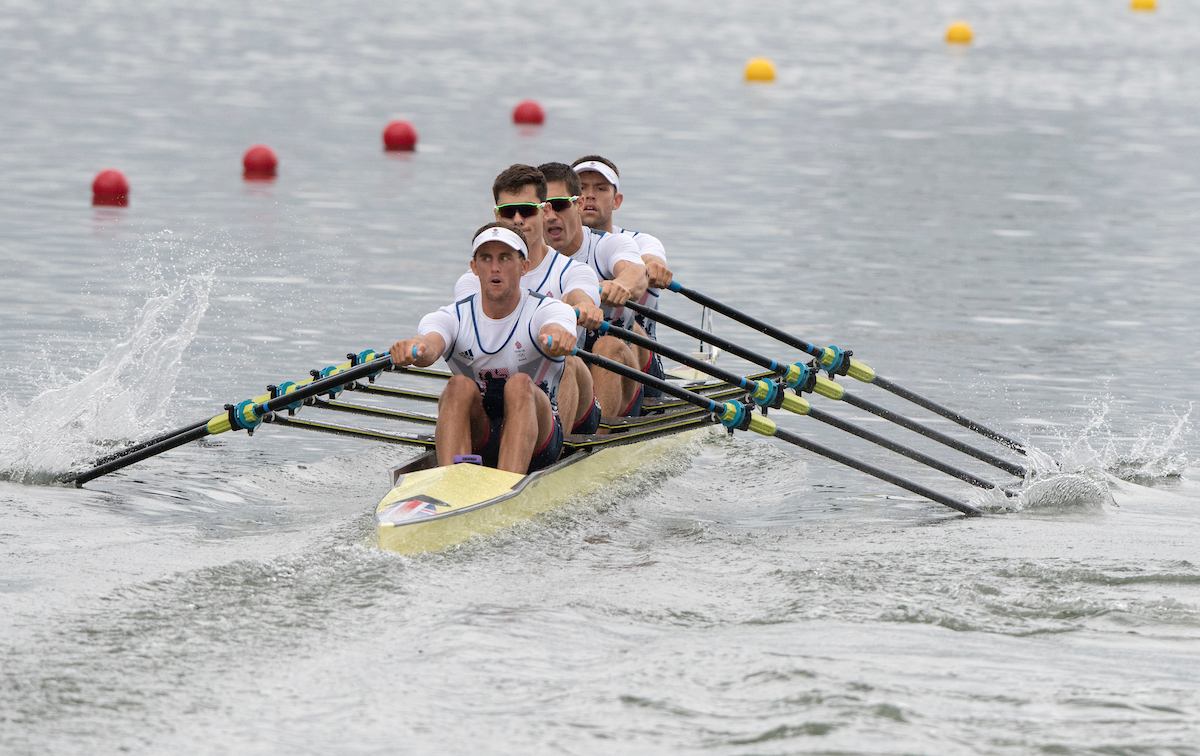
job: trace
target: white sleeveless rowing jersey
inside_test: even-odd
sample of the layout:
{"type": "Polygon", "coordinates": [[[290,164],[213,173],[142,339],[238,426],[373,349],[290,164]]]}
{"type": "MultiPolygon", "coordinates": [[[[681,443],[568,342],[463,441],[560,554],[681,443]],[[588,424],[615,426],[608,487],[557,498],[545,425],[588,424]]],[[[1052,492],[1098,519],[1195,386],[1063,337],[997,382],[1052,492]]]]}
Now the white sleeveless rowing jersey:
{"type": "MultiPolygon", "coordinates": [[[[659,239],[651,235],[614,226],[614,233],[630,237],[638,247],[640,255],[650,254],[660,259],[665,266],[667,262],[665,248],[659,239]]],[[[646,292],[637,303],[657,311],[661,292],[659,289],[647,288],[646,292]]],[[[635,320],[645,331],[650,338],[656,339],[656,321],[637,315],[635,320]]]]}
{"type": "MultiPolygon", "coordinates": [[[[640,265],[644,264],[640,256],[637,245],[629,236],[622,234],[611,234],[607,232],[584,227],[583,241],[579,249],[570,256],[572,260],[585,264],[596,273],[600,281],[611,280],[616,277],[613,269],[618,262],[625,261],[640,265]]],[[[622,307],[612,308],[604,305],[603,310],[606,321],[624,328],[631,328],[633,323],[633,313],[622,307]]]]}
{"type": "Polygon", "coordinates": [[[556,413],[558,385],[564,370],[565,358],[551,358],[541,351],[538,335],[545,325],[555,323],[569,331],[576,326],[574,309],[560,301],[525,291],[516,309],[504,319],[494,320],[483,314],[478,295],[471,295],[425,316],[418,325],[418,334],[438,333],[447,345],[442,354],[452,373],[473,378],[485,396],[502,397],[504,381],[519,372],[528,375],[539,388],[546,392],[556,413]]]}
{"type": "MultiPolygon", "coordinates": [[[[549,248],[547,254],[540,264],[521,277],[521,286],[530,291],[560,300],[568,291],[581,290],[590,297],[594,305],[600,306],[598,277],[591,268],[549,248]]],[[[469,270],[455,283],[454,298],[458,300],[480,292],[480,283],[477,275],[469,270]]],[[[576,328],[577,338],[582,340],[585,335],[585,328],[576,328]]]]}

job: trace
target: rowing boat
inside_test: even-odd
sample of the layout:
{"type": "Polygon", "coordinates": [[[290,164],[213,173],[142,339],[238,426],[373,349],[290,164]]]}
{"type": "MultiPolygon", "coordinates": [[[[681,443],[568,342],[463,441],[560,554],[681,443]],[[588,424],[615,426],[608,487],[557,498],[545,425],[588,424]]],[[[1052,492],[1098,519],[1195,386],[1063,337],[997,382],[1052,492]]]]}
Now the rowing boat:
{"type": "MultiPolygon", "coordinates": [[[[483,537],[561,505],[570,498],[594,492],[662,458],[665,454],[716,422],[711,415],[668,400],[646,404],[651,414],[605,422],[611,433],[591,436],[566,435],[561,459],[551,466],[525,476],[469,463],[438,467],[434,450],[391,470],[392,490],[378,503],[375,513],[379,547],[407,555],[440,550],[479,535],[483,537]]],[[[736,395],[743,392],[720,382],[691,380],[679,384],[712,396],[736,395]]]]}
{"type": "MultiPolygon", "coordinates": [[[[1022,443],[882,377],[839,347],[813,345],[673,281],[668,288],[814,357],[809,364],[782,362],[632,302],[625,306],[680,333],[701,339],[702,353],[687,354],[606,322],[598,330],[677,361],[687,368],[668,379],[653,377],[612,359],[580,349],[573,351],[585,363],[653,388],[672,398],[651,403],[648,417],[602,421],[605,436],[567,437],[561,461],[533,475],[518,476],[465,463],[437,469],[431,451],[392,472],[392,490],[376,508],[379,545],[407,553],[420,553],[458,543],[477,533],[489,533],[561,503],[572,494],[593,490],[660,455],[665,442],[719,421],[729,432],[748,431],[771,437],[847,466],[971,517],[982,514],[976,507],[784,429],[766,417],[768,408],[781,409],[831,426],[980,488],[1015,496],[1016,491],[814,408],[801,394],[808,391],[857,407],[1018,477],[1028,478],[1031,469],[973,446],[846,391],[832,379],[841,375],[880,387],[1018,453],[1029,454],[1022,443]],[[744,376],[713,365],[717,347],[768,370],[755,376],[744,376]],[[712,377],[698,382],[700,373],[712,377]]],[[[311,371],[311,379],[268,386],[268,394],[225,406],[225,413],[150,438],[94,460],[91,467],[62,478],[77,486],[185,444],[230,431],[244,430],[250,435],[264,422],[353,437],[434,448],[435,435],[360,428],[291,417],[303,405],[395,421],[436,424],[436,415],[337,401],[337,394],[347,391],[437,403],[439,393],[373,385],[376,377],[387,371],[450,379],[449,372],[393,364],[391,356],[368,350],[346,356],[349,362],[311,371]]]]}

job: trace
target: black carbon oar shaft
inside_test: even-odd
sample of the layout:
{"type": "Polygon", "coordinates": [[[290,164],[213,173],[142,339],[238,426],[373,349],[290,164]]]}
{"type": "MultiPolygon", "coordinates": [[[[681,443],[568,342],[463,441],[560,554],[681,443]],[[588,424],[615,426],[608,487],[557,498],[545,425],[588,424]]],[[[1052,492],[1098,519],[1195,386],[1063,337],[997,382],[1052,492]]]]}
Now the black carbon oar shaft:
{"type": "Polygon", "coordinates": [[[705,306],[749,327],[754,329],[817,358],[823,357],[824,348],[816,346],[783,331],[771,325],[687,287],[673,281],[669,288],[700,304],[705,306]]]}
{"type": "Polygon", "coordinates": [[[1027,469],[1021,465],[1005,460],[938,431],[848,392],[844,392],[841,400],[851,405],[927,437],[949,447],[987,463],[1014,476],[1023,477],[1027,474],[1027,469]]]}
{"type": "MultiPolygon", "coordinates": [[[[850,375],[873,384],[973,431],[1000,443],[1022,454],[1026,453],[1023,444],[946,407],[879,376],[870,370],[871,380],[864,380],[866,376],[856,375],[854,370],[850,375]]],[[[811,344],[738,310],[673,281],[668,288],[696,302],[775,339],[821,359],[825,352],[825,348],[811,344]]]]}
{"type": "Polygon", "coordinates": [[[872,383],[890,392],[973,431],[1007,446],[1017,452],[1024,455],[1026,451],[1023,444],[924,397],[904,388],[885,378],[876,375],[872,383]]]}
{"type": "MultiPolygon", "coordinates": [[[[1014,476],[1025,477],[1026,469],[910,419],[850,393],[839,384],[829,381],[825,386],[828,392],[817,390],[828,398],[843,401],[970,456],[985,462],[1014,476]]],[[[750,362],[783,373],[790,367],[738,345],[728,340],[703,331],[685,322],[635,303],[626,303],[627,307],[679,332],[701,339],[750,362]]],[[[819,377],[818,382],[826,380],[819,377]]]]}
{"type": "Polygon", "coordinates": [[[919,484],[912,482],[869,464],[840,453],[785,430],[777,429],[774,435],[783,440],[850,467],[923,497],[951,508],[970,516],[978,516],[983,513],[977,509],[919,484]]]}
{"type": "MultiPolygon", "coordinates": [[[[792,405],[785,401],[782,408],[827,424],[978,487],[989,490],[998,487],[993,483],[922,453],[812,407],[805,399],[792,405]]],[[[752,392],[759,388],[759,381],[753,381],[694,357],[686,353],[661,344],[647,337],[607,323],[602,328],[603,333],[610,334],[674,360],[724,381],[752,392]]],[[[783,391],[783,386],[777,386],[776,390],[783,391]]]]}
{"type": "MultiPolygon", "coordinates": [[[[234,410],[227,410],[225,414],[218,415],[202,423],[198,422],[156,438],[157,442],[122,451],[118,456],[109,455],[108,461],[77,474],[66,477],[65,481],[78,487],[89,481],[101,476],[190,442],[209,436],[235,429],[232,422],[234,410]]],[[[259,403],[258,399],[245,401],[251,415],[260,419],[269,413],[285,409],[290,405],[308,398],[337,389],[347,383],[387,369],[391,364],[390,356],[385,354],[374,359],[315,380],[303,386],[297,386],[294,390],[259,403]]]]}
{"type": "Polygon", "coordinates": [[[93,461],[93,465],[101,465],[114,460],[122,458],[145,448],[175,437],[180,434],[206,426],[209,420],[203,420],[189,426],[171,431],[166,432],[159,435],[103,456],[93,461]]]}
{"type": "Polygon", "coordinates": [[[97,478],[127,466],[205,437],[210,435],[206,422],[197,426],[189,426],[160,441],[94,467],[69,479],[77,487],[97,478]]]}
{"type": "MultiPolygon", "coordinates": [[[[769,436],[774,436],[824,457],[848,466],[970,516],[983,514],[974,507],[907,480],[864,462],[852,458],[779,428],[766,417],[750,413],[748,429],[769,436]]],[[[738,405],[732,402],[721,404],[615,361],[578,349],[574,353],[586,362],[650,386],[714,412],[720,417],[729,415],[738,405]]]]}
{"type": "MultiPolygon", "coordinates": [[[[815,408],[811,408],[808,415],[814,419],[881,446],[901,455],[980,488],[989,490],[1000,487],[994,483],[948,464],[914,449],[907,447],[854,425],[815,408]]],[[[1009,491],[1005,490],[1006,494],[1012,495],[1009,491]]]]}

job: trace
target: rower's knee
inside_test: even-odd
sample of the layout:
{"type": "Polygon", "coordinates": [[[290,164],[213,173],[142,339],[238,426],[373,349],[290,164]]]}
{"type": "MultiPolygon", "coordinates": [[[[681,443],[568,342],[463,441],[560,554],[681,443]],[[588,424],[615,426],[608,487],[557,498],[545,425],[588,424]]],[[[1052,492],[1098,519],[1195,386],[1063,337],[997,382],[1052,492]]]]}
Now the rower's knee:
{"type": "Polygon", "coordinates": [[[511,406],[529,404],[533,403],[533,392],[537,390],[529,376],[522,372],[506,380],[504,391],[505,407],[511,406]]]}
{"type": "Polygon", "coordinates": [[[633,364],[634,360],[632,352],[628,345],[615,337],[609,336],[603,336],[594,344],[593,353],[614,360],[635,368],[633,364]]]}
{"type": "Polygon", "coordinates": [[[468,406],[479,394],[478,385],[471,379],[465,376],[457,375],[452,375],[449,380],[439,399],[439,409],[468,406]]]}

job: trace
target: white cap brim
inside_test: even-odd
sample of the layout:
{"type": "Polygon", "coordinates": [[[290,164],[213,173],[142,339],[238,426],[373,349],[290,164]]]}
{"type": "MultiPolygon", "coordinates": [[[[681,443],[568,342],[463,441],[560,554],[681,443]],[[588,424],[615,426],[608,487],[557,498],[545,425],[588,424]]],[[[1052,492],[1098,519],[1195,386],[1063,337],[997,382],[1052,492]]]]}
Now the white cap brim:
{"type": "Polygon", "coordinates": [[[528,258],[528,250],[526,245],[517,234],[509,229],[498,226],[494,226],[485,229],[476,236],[472,243],[472,257],[483,244],[494,241],[501,242],[521,253],[524,257],[528,258]]]}
{"type": "Polygon", "coordinates": [[[614,170],[604,163],[597,161],[589,160],[574,166],[573,169],[577,174],[587,171],[594,171],[599,173],[614,186],[614,191],[619,191],[619,178],[614,170]]]}

